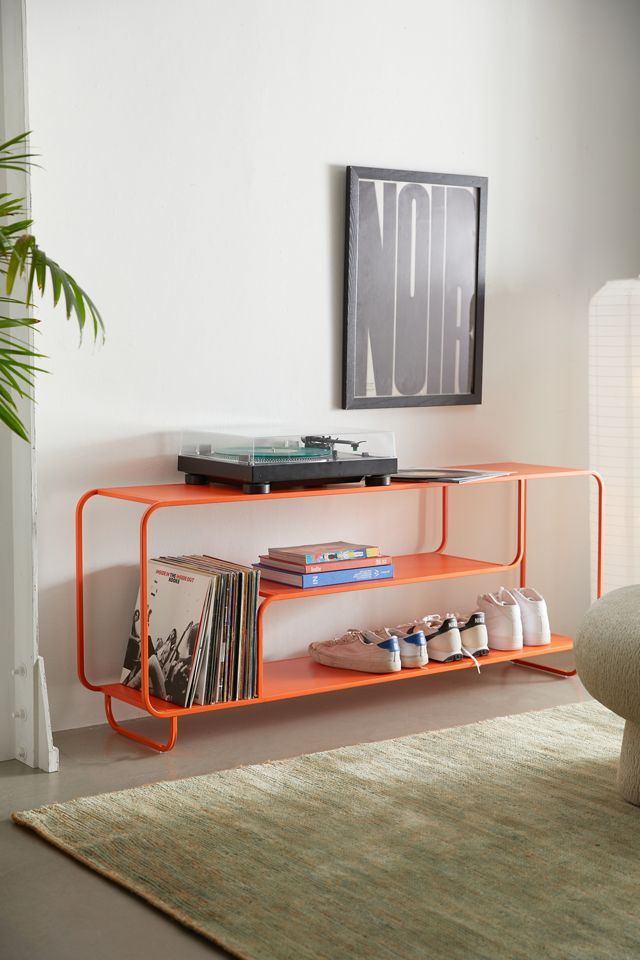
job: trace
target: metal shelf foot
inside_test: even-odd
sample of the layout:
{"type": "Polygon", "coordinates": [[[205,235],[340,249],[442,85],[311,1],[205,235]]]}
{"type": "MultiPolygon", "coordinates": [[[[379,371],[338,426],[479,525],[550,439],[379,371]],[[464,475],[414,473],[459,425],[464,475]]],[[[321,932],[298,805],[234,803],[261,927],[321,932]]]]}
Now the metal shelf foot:
{"type": "Polygon", "coordinates": [[[167,752],[173,748],[177,740],[178,724],[178,718],[175,716],[169,717],[170,723],[170,731],[168,740],[164,743],[156,741],[152,739],[136,733],[122,726],[114,717],[112,709],[112,699],[110,695],[105,694],[105,711],[108,722],[112,729],[121,735],[133,740],[139,743],[161,752],[167,752]]]}
{"type": "Polygon", "coordinates": [[[512,662],[514,666],[524,667],[550,673],[565,678],[567,678],[575,676],[577,672],[575,668],[569,671],[554,667],[525,660],[513,660],[512,662]]]}

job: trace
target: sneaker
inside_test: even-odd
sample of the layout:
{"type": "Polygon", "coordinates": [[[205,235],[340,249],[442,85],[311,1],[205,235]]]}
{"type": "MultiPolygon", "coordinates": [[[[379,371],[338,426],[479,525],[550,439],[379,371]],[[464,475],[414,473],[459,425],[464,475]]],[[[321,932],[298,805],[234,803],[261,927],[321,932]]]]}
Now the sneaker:
{"type": "Polygon", "coordinates": [[[318,662],[328,666],[372,673],[391,673],[401,670],[400,650],[397,637],[391,636],[382,640],[371,631],[362,631],[351,628],[343,635],[332,640],[312,642],[308,647],[309,655],[318,662]]]}
{"type": "Polygon", "coordinates": [[[481,657],[489,654],[488,636],[484,612],[477,611],[464,618],[457,617],[457,623],[460,634],[463,654],[473,657],[481,657]]]}
{"type": "Polygon", "coordinates": [[[425,617],[400,629],[407,630],[411,629],[423,631],[425,635],[429,660],[440,662],[450,662],[462,659],[463,655],[460,634],[455,616],[448,614],[443,618],[438,615],[434,614],[425,617]]]}
{"type": "Polygon", "coordinates": [[[512,589],[511,592],[519,607],[521,616],[524,645],[536,646],[548,644],[552,641],[546,602],[538,592],[532,588],[525,587],[512,589]]]}
{"type": "Polygon", "coordinates": [[[401,665],[405,669],[420,668],[426,666],[428,662],[427,644],[424,629],[417,629],[409,624],[392,628],[382,628],[372,632],[381,639],[386,639],[394,636],[398,639],[401,665]]]}
{"type": "Polygon", "coordinates": [[[489,593],[478,596],[478,610],[484,613],[489,645],[489,648],[503,651],[521,649],[523,645],[523,635],[520,609],[513,595],[502,586],[496,593],[489,593]]]}

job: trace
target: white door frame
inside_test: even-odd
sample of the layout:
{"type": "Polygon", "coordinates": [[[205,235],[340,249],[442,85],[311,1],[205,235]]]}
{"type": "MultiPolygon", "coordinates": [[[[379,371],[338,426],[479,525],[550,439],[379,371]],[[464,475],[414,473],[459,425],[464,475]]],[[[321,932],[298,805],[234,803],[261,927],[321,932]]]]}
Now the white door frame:
{"type": "MultiPolygon", "coordinates": [[[[18,759],[30,766],[53,772],[58,769],[58,750],[53,745],[43,660],[38,654],[36,516],[36,488],[33,405],[28,402],[20,404],[20,416],[27,425],[33,444],[25,443],[0,423],[0,760],[18,759]]],[[[26,81],[25,18],[24,0],[0,0],[0,135],[3,141],[28,129],[26,81]]],[[[29,200],[27,177],[12,171],[0,180],[0,192],[8,190],[29,200]]],[[[25,329],[25,339],[31,343],[33,333],[25,329]]]]}

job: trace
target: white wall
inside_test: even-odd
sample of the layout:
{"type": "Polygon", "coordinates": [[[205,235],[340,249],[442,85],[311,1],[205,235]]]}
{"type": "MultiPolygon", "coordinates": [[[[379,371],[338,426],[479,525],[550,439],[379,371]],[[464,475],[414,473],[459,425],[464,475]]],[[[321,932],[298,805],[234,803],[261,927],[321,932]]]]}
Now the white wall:
{"type": "MultiPolygon", "coordinates": [[[[569,465],[586,463],[586,319],[588,297],[609,276],[634,275],[640,255],[639,130],[638,117],[640,6],[632,0],[399,0],[391,7],[381,0],[243,0],[239,2],[146,0],[28,0],[30,111],[35,143],[44,155],[44,169],[34,177],[34,209],[43,246],[87,286],[104,314],[109,333],[105,348],[77,350],[76,331],[46,306],[42,342],[54,375],[40,378],[37,427],[40,516],[41,648],[46,658],[55,727],[64,728],[102,720],[101,701],[81,688],[74,675],[73,507],[81,491],[99,485],[179,479],[174,467],[179,431],[188,427],[368,427],[395,430],[403,464],[516,459],[569,465]],[[348,164],[488,175],[489,189],[484,403],[479,407],[348,412],[340,410],[344,168],[348,164]]],[[[409,552],[436,539],[420,531],[419,495],[407,493],[396,498],[339,498],[193,510],[159,520],[157,549],[208,550],[251,561],[268,544],[335,537],[377,539],[389,550],[409,552]]],[[[577,486],[571,494],[556,482],[547,493],[532,489],[532,524],[539,534],[530,579],[548,595],[557,629],[571,631],[588,603],[587,493],[577,486]]],[[[91,509],[88,544],[95,676],[112,674],[121,658],[133,596],[136,507],[101,504],[91,509]]],[[[288,605],[269,614],[268,653],[283,656],[359,621],[388,622],[403,614],[472,604],[479,581],[428,589],[400,588],[288,605]]],[[[499,496],[467,490],[456,495],[463,526],[455,540],[508,552],[499,496]]]]}

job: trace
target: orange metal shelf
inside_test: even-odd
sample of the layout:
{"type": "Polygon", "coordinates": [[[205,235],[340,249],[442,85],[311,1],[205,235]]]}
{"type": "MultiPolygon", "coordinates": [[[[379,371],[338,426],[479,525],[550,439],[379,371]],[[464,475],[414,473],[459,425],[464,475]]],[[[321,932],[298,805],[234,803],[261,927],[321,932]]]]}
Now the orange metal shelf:
{"type": "MultiPolygon", "coordinates": [[[[382,683],[433,676],[448,672],[475,668],[475,664],[469,659],[448,663],[430,662],[425,668],[401,671],[389,674],[372,674],[323,666],[306,656],[284,660],[265,662],[263,696],[249,700],[194,706],[190,708],[175,707],[167,702],[152,696],[151,700],[154,707],[168,717],[173,716],[178,717],[205,712],[341,690],[382,683]]],[[[528,646],[516,651],[491,651],[489,655],[478,660],[482,668],[495,664],[532,658],[573,650],[572,638],[554,634],[550,644],[537,647],[528,646]]],[[[109,684],[101,688],[106,695],[144,710],[141,692],[119,684],[109,684]]]]}
{"type": "MultiPolygon", "coordinates": [[[[330,485],[313,488],[294,487],[276,490],[268,494],[250,495],[231,485],[189,486],[184,483],[92,489],[80,498],[76,512],[76,587],[78,676],[85,687],[104,696],[106,716],[112,728],[121,734],[156,750],[169,751],[176,743],[178,718],[187,715],[343,689],[473,668],[473,661],[465,660],[450,664],[430,663],[425,669],[380,675],[333,669],[318,664],[306,657],[270,662],[263,661],[265,614],[271,602],[501,572],[518,568],[520,585],[527,584],[526,557],[527,535],[527,486],[529,480],[590,476],[597,482],[598,499],[597,596],[602,593],[602,528],[603,486],[601,478],[591,470],[533,465],[515,462],[464,465],[481,469],[510,471],[508,476],[483,480],[460,488],[491,483],[516,483],[518,492],[516,553],[510,563],[496,563],[445,554],[448,532],[448,495],[451,485],[434,483],[424,484],[395,482],[385,487],[367,487],[363,484],[330,485]],[[255,699],[181,708],[149,695],[145,613],[141,619],[143,690],[135,691],[118,683],[94,684],[87,677],[85,666],[83,512],[88,501],[95,496],[140,503],[146,506],[140,521],[140,551],[139,560],[141,595],[147,597],[148,523],[158,509],[169,507],[314,497],[387,494],[402,491],[420,491],[426,495],[433,490],[439,491],[442,505],[442,539],[436,552],[395,557],[395,577],[390,580],[345,584],[305,590],[261,579],[257,629],[258,685],[259,696],[255,699]],[[167,741],[160,742],[128,729],[115,719],[112,707],[113,700],[124,702],[170,722],[167,741]]],[[[563,676],[572,676],[576,672],[556,668],[530,659],[573,649],[571,638],[554,635],[551,644],[543,647],[526,647],[521,651],[493,652],[481,660],[482,667],[507,661],[563,676]]]]}
{"type": "MultiPolygon", "coordinates": [[[[238,486],[218,484],[204,486],[190,485],[183,483],[100,488],[95,491],[100,496],[137,502],[159,506],[193,505],[243,501],[250,502],[265,500],[269,501],[286,498],[301,498],[323,496],[374,494],[404,490],[423,490],[443,487],[438,483],[417,483],[393,482],[386,487],[368,487],[363,484],[334,484],[312,488],[296,487],[274,490],[267,494],[245,494],[238,486]]],[[[589,475],[591,470],[536,465],[517,462],[498,462],[498,463],[458,465],[470,469],[501,471],[510,471],[510,476],[474,481],[471,486],[489,483],[589,475]]]]}
{"type": "Polygon", "coordinates": [[[307,589],[298,588],[261,578],[260,585],[260,596],[274,600],[285,600],[390,586],[456,578],[473,575],[500,572],[510,569],[511,564],[497,564],[433,552],[398,556],[393,559],[395,574],[391,579],[367,581],[307,589]]]}

